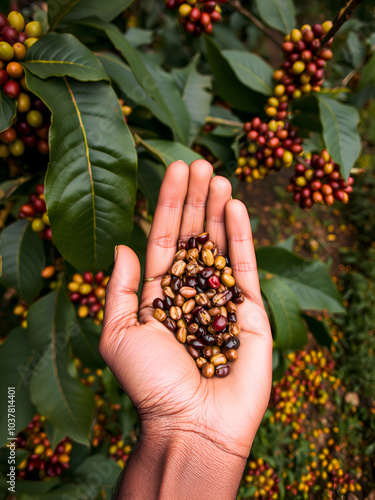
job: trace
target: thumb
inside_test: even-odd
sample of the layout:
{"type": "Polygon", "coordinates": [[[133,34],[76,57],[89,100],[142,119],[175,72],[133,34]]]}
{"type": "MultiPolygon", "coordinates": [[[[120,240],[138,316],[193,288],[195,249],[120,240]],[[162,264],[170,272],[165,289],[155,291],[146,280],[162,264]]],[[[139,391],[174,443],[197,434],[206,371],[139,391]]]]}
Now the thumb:
{"type": "Polygon", "coordinates": [[[140,265],[138,258],[134,251],[126,246],[122,245],[115,248],[115,263],[113,271],[106,290],[106,298],[102,333],[100,344],[100,350],[103,356],[114,340],[120,340],[113,338],[119,336],[121,332],[137,323],[138,299],[136,293],[138,289],[141,274],[140,265]]]}

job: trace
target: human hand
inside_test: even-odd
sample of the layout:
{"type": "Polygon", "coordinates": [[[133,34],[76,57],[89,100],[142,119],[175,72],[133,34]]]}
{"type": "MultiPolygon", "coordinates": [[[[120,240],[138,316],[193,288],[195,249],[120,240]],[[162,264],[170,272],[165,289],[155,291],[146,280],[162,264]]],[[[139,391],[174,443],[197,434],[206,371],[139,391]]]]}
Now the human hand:
{"type": "Polygon", "coordinates": [[[207,161],[197,160],[189,167],[183,162],[174,162],[167,169],[160,192],[147,249],[145,277],[156,279],[143,285],[138,314],[138,300],[136,295],[140,278],[140,266],[137,256],[129,247],[118,246],[114,270],[108,285],[100,352],[137,409],[142,425],[142,441],[147,448],[146,440],[157,439],[160,447],[163,442],[185,443],[190,441],[209,450],[215,464],[215,455],[237,467],[247,459],[255,435],[268,404],[272,380],[272,338],[269,324],[260,293],[256,263],[247,209],[239,200],[231,200],[231,186],[228,180],[219,176],[212,178],[212,167],[207,161]],[[154,318],[152,303],[156,297],[162,297],[160,280],[172,263],[179,239],[199,234],[205,230],[217,245],[219,254],[228,254],[235,279],[245,297],[245,302],[238,307],[237,318],[241,327],[239,357],[231,366],[232,370],[229,376],[223,379],[216,377],[208,379],[203,377],[185,348],[165,326],[154,318]]]}

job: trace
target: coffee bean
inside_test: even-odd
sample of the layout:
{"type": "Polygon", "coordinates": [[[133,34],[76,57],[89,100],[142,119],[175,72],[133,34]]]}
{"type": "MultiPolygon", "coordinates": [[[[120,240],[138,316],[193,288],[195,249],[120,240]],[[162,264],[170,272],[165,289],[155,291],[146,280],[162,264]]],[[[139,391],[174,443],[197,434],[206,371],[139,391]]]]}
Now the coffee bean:
{"type": "Polygon", "coordinates": [[[196,277],[192,276],[190,278],[190,276],[186,278],[186,285],[193,288],[197,286],[198,285],[198,281],[196,277]]]}
{"type": "Polygon", "coordinates": [[[217,377],[223,378],[229,375],[230,371],[231,371],[230,366],[226,364],[222,364],[215,367],[215,373],[217,377]]]}
{"type": "Polygon", "coordinates": [[[179,290],[182,286],[182,280],[180,277],[176,277],[172,279],[170,286],[172,290],[176,293],[178,293],[179,290]]]}
{"type": "Polygon", "coordinates": [[[226,364],[227,360],[225,356],[221,353],[214,355],[210,358],[210,362],[215,366],[226,364]]]}
{"type": "Polygon", "coordinates": [[[207,280],[201,276],[198,276],[197,280],[198,284],[199,287],[203,289],[206,289],[208,285],[207,280]]]}
{"type": "Polygon", "coordinates": [[[205,267],[201,273],[202,277],[206,279],[210,278],[211,277],[215,274],[215,268],[211,267],[205,267]]]}
{"type": "Polygon", "coordinates": [[[226,292],[222,292],[215,295],[212,300],[213,305],[218,306],[224,306],[228,301],[232,299],[232,293],[228,290],[224,291],[226,292]]]}
{"type": "Polygon", "coordinates": [[[215,294],[216,296],[216,291],[213,289],[209,289],[211,290],[207,290],[206,293],[207,297],[211,300],[214,296],[215,294]]]}
{"type": "Polygon", "coordinates": [[[195,300],[197,304],[203,306],[207,306],[207,305],[209,301],[208,296],[203,293],[199,293],[199,294],[195,296],[195,300]]]}
{"type": "Polygon", "coordinates": [[[233,349],[237,350],[239,348],[240,344],[240,340],[236,337],[231,337],[226,341],[225,342],[225,347],[228,349],[233,349]]]}
{"type": "Polygon", "coordinates": [[[172,306],[169,311],[170,318],[175,321],[177,321],[182,318],[182,310],[181,308],[176,306],[172,306]]]}
{"type": "Polygon", "coordinates": [[[195,334],[197,331],[199,327],[200,326],[196,323],[190,323],[188,326],[187,331],[188,329],[189,334],[195,334]]]}
{"type": "Polygon", "coordinates": [[[177,327],[180,328],[187,328],[188,325],[187,324],[184,318],[183,318],[177,321],[177,327]]]}
{"type": "Polygon", "coordinates": [[[167,316],[166,312],[162,309],[160,308],[156,308],[155,310],[154,308],[153,314],[154,318],[161,322],[163,322],[166,320],[167,316]]]}
{"type": "Polygon", "coordinates": [[[175,297],[175,293],[170,286],[164,288],[164,293],[166,297],[169,297],[173,299],[175,297]]]}
{"type": "Polygon", "coordinates": [[[171,306],[172,307],[174,303],[173,302],[172,298],[168,296],[166,296],[163,302],[164,302],[164,308],[168,310],[169,310],[171,306]]]}
{"type": "Polygon", "coordinates": [[[188,240],[188,245],[189,249],[196,248],[197,246],[197,242],[195,237],[190,237],[188,240]]]}
{"type": "Polygon", "coordinates": [[[179,342],[181,343],[185,343],[187,339],[187,332],[186,328],[179,328],[177,331],[176,337],[179,342]]]}
{"type": "Polygon", "coordinates": [[[197,316],[199,320],[202,325],[209,325],[211,321],[211,317],[207,311],[203,309],[200,311],[199,311],[197,316]]]}
{"type": "Polygon", "coordinates": [[[236,323],[237,321],[237,317],[235,313],[232,313],[228,314],[228,322],[231,323],[236,323]]]}
{"type": "Polygon", "coordinates": [[[183,298],[180,294],[177,294],[173,300],[174,304],[179,307],[183,307],[182,306],[185,302],[184,296],[183,298]]]}
{"type": "Polygon", "coordinates": [[[205,345],[204,342],[200,339],[196,339],[192,341],[191,340],[190,345],[197,349],[201,349],[206,346],[205,345]]]}
{"type": "Polygon", "coordinates": [[[202,252],[202,260],[206,266],[212,266],[214,263],[214,257],[212,252],[210,251],[212,250],[204,249],[203,247],[202,252]]]}
{"type": "Polygon", "coordinates": [[[198,248],[192,248],[188,250],[187,254],[186,259],[188,262],[197,261],[199,257],[199,252],[198,248]]]}
{"type": "Polygon", "coordinates": [[[219,288],[220,284],[220,281],[218,277],[214,275],[207,280],[208,284],[208,287],[212,289],[216,289],[219,288]]]}
{"type": "MultiPolygon", "coordinates": [[[[196,261],[192,261],[194,262],[189,262],[186,267],[186,272],[189,276],[193,276],[197,275],[199,271],[199,267],[196,261]]],[[[191,286],[196,286],[194,285],[188,285],[191,286]]]]}
{"type": "Polygon", "coordinates": [[[244,297],[241,293],[240,295],[236,295],[233,299],[233,302],[236,304],[240,304],[244,302],[244,297]]]}
{"type": "Polygon", "coordinates": [[[229,274],[223,274],[221,277],[221,282],[226,286],[229,288],[235,285],[235,280],[233,276],[229,274]]]}
{"type": "Polygon", "coordinates": [[[188,248],[188,242],[186,241],[180,240],[179,243],[179,249],[182,249],[187,250],[188,248]]]}
{"type": "Polygon", "coordinates": [[[167,318],[163,323],[170,331],[175,332],[177,330],[177,326],[174,320],[167,318]]]}
{"type": "Polygon", "coordinates": [[[202,349],[203,356],[207,359],[208,359],[213,355],[213,351],[211,346],[209,345],[208,345],[202,349]]]}
{"type": "Polygon", "coordinates": [[[203,365],[207,363],[207,360],[203,357],[201,357],[196,360],[196,364],[199,369],[202,369],[203,365]]]}
{"type": "Polygon", "coordinates": [[[217,256],[214,262],[215,268],[220,270],[224,268],[226,265],[226,261],[224,257],[222,256],[217,256]]]}
{"type": "Polygon", "coordinates": [[[170,285],[172,279],[171,275],[164,275],[161,281],[161,287],[164,288],[170,285]]]}
{"type": "Polygon", "coordinates": [[[213,320],[212,321],[212,325],[216,332],[217,331],[218,332],[224,330],[227,326],[228,322],[226,317],[220,314],[220,315],[215,316],[213,320]]]}
{"type": "Polygon", "coordinates": [[[228,302],[225,306],[229,314],[230,313],[235,313],[237,309],[236,305],[232,302],[234,301],[228,301],[228,302]]]}
{"type": "Polygon", "coordinates": [[[195,303],[194,299],[189,299],[184,302],[181,307],[184,314],[190,313],[195,307],[195,303]]]}
{"type": "Polygon", "coordinates": [[[157,308],[160,309],[164,309],[164,304],[162,299],[158,298],[156,298],[156,300],[155,298],[153,302],[153,306],[156,310],[157,308]]]}
{"type": "Polygon", "coordinates": [[[198,243],[203,244],[207,242],[209,238],[209,234],[206,232],[198,235],[196,239],[197,239],[198,243]]]}
{"type": "Polygon", "coordinates": [[[207,363],[203,365],[202,370],[202,375],[207,378],[211,378],[215,373],[215,368],[213,364],[211,363],[207,363]]]}
{"type": "Polygon", "coordinates": [[[184,249],[181,249],[175,254],[174,259],[175,261],[182,260],[182,261],[185,260],[187,253],[188,252],[184,249]]]}
{"type": "Polygon", "coordinates": [[[239,335],[240,331],[240,325],[237,323],[230,323],[228,327],[228,332],[231,336],[236,337],[239,335]]]}
{"type": "Polygon", "coordinates": [[[191,345],[188,346],[188,351],[192,358],[196,360],[197,359],[200,357],[201,357],[201,351],[195,348],[191,345]]]}
{"type": "Polygon", "coordinates": [[[185,286],[180,288],[179,293],[185,298],[189,299],[193,297],[197,294],[196,289],[192,287],[185,286]]]}
{"type": "Polygon", "coordinates": [[[238,354],[237,350],[233,349],[225,349],[222,351],[225,356],[227,359],[227,361],[234,361],[238,358],[238,354]]]}

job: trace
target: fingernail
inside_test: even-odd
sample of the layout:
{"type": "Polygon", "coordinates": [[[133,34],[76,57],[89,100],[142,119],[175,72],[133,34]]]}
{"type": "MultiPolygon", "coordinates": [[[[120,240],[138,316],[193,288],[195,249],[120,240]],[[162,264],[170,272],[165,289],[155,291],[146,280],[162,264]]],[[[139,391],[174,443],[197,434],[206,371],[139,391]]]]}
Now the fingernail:
{"type": "Polygon", "coordinates": [[[118,251],[118,247],[117,244],[114,248],[114,260],[115,262],[117,257],[118,251]]]}

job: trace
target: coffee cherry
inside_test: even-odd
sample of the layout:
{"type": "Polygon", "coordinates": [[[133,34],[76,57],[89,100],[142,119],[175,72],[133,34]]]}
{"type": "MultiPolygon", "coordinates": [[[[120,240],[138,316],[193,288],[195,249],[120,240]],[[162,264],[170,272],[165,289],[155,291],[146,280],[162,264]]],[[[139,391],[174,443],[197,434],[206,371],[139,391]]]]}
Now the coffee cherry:
{"type": "Polygon", "coordinates": [[[14,50],[10,44],[4,41],[1,41],[0,44],[0,59],[4,61],[10,61],[14,56],[14,50]]]}
{"type": "Polygon", "coordinates": [[[26,119],[30,126],[36,128],[40,127],[43,123],[43,116],[40,111],[35,110],[31,110],[26,114],[26,119]]]}
{"type": "Polygon", "coordinates": [[[14,51],[14,57],[15,55],[16,59],[21,60],[25,59],[26,55],[26,48],[24,44],[20,42],[16,42],[12,47],[14,51]]]}
{"type": "Polygon", "coordinates": [[[16,157],[22,156],[25,150],[25,146],[21,139],[16,139],[15,141],[11,143],[8,147],[11,154],[16,157]]]}
{"type": "Polygon", "coordinates": [[[20,93],[21,89],[19,84],[15,81],[13,80],[9,80],[4,84],[3,89],[4,91],[7,96],[14,99],[18,97],[20,93]]]}
{"type": "Polygon", "coordinates": [[[2,39],[6,42],[12,46],[13,45],[17,42],[19,41],[19,35],[16,29],[11,27],[12,26],[6,26],[6,27],[2,29],[1,34],[2,39]]]}
{"type": "Polygon", "coordinates": [[[9,128],[1,133],[0,134],[0,140],[7,144],[15,141],[17,137],[17,133],[15,129],[12,127],[9,128]]]}
{"type": "Polygon", "coordinates": [[[35,44],[38,40],[38,38],[33,37],[31,38],[27,38],[24,43],[27,49],[31,48],[31,46],[35,44]]]}
{"type": "Polygon", "coordinates": [[[13,11],[9,13],[8,18],[9,25],[14,28],[19,32],[21,32],[25,26],[25,22],[23,17],[22,14],[16,11],[13,11]]]}
{"type": "Polygon", "coordinates": [[[9,62],[6,68],[7,74],[8,72],[9,77],[16,79],[18,79],[22,77],[24,72],[23,67],[17,62],[9,62]]]}
{"type": "Polygon", "coordinates": [[[20,93],[17,100],[17,111],[20,113],[26,113],[30,110],[31,104],[31,100],[28,94],[24,93],[20,93]]]}
{"type": "Polygon", "coordinates": [[[35,38],[37,39],[41,37],[43,33],[43,28],[41,23],[37,21],[33,21],[31,22],[30,22],[26,25],[25,30],[26,35],[30,38],[35,38]]]}

